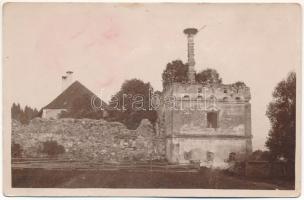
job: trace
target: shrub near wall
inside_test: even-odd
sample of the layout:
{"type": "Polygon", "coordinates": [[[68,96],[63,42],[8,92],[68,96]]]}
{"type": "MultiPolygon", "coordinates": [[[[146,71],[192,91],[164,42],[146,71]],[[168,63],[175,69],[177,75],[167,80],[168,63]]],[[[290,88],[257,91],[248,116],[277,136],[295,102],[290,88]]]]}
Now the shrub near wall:
{"type": "Polygon", "coordinates": [[[79,119],[64,119],[50,120],[38,118],[34,118],[28,125],[23,125],[15,121],[12,122],[12,142],[20,145],[23,150],[22,155],[24,157],[44,157],[48,155],[42,151],[44,143],[48,141],[55,141],[64,147],[64,153],[59,154],[56,156],[63,159],[82,160],[95,160],[107,162],[116,162],[127,161],[164,159],[165,149],[164,140],[156,136],[152,125],[148,120],[144,119],[136,130],[128,130],[123,124],[116,122],[107,122],[103,120],[79,119]]]}
{"type": "Polygon", "coordinates": [[[58,144],[57,141],[50,140],[52,141],[46,141],[42,143],[42,148],[41,153],[47,154],[48,156],[53,157],[58,156],[56,155],[62,154],[66,151],[65,150],[63,146],[58,144]]]}

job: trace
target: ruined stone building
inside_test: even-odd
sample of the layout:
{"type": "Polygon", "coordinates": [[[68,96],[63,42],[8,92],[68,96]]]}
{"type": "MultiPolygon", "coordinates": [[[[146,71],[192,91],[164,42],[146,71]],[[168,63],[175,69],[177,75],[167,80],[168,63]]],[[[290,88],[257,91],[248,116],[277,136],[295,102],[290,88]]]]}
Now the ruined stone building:
{"type": "Polygon", "coordinates": [[[181,163],[200,162],[202,166],[211,163],[216,166],[222,166],[229,160],[246,158],[246,155],[252,151],[251,118],[250,89],[245,86],[236,89],[233,84],[204,85],[195,81],[195,75],[194,44],[193,39],[198,29],[191,28],[183,30],[188,38],[188,83],[172,83],[163,88],[161,105],[158,111],[159,129],[159,134],[165,138],[166,148],[166,158],[171,163],[181,163]]]}

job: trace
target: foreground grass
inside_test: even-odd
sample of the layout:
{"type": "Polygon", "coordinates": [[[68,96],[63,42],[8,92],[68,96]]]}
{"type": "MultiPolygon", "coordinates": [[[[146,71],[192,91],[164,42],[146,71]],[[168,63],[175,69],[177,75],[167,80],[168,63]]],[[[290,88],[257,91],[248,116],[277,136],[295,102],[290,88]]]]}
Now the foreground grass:
{"type": "Polygon", "coordinates": [[[204,168],[197,172],[165,172],[135,171],[117,170],[111,171],[89,170],[82,171],[74,170],[56,170],[34,169],[13,169],[12,174],[12,186],[22,188],[191,188],[214,189],[263,189],[267,190],[282,189],[293,189],[293,183],[284,181],[279,182],[267,180],[250,180],[244,177],[238,177],[230,175],[222,171],[204,168]]]}

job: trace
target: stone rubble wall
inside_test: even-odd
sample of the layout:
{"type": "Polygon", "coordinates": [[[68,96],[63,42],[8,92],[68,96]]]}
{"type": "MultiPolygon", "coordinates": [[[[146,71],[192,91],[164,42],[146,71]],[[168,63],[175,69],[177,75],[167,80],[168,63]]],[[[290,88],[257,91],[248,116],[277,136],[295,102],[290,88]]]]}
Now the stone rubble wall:
{"type": "Polygon", "coordinates": [[[41,153],[42,145],[44,141],[57,141],[58,144],[63,145],[66,152],[58,156],[63,159],[80,160],[95,160],[107,162],[135,161],[154,160],[162,160],[165,156],[165,142],[163,138],[157,137],[153,127],[149,120],[143,119],[139,127],[135,130],[129,130],[122,124],[118,122],[109,122],[102,120],[80,119],[48,119],[36,118],[31,121],[29,125],[23,125],[18,122],[13,120],[12,125],[12,142],[15,143],[20,144],[23,150],[23,157],[42,157],[46,156],[41,153]]]}

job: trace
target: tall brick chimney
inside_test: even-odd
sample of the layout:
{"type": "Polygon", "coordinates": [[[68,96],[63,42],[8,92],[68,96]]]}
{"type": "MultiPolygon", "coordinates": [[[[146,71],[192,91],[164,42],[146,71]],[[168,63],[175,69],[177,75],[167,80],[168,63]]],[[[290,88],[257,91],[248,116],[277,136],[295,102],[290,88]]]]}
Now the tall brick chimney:
{"type": "Polygon", "coordinates": [[[190,83],[194,83],[195,81],[195,67],[194,50],[194,35],[199,31],[195,28],[188,28],[184,30],[184,32],[187,36],[188,42],[188,75],[188,79],[190,83]]]}

